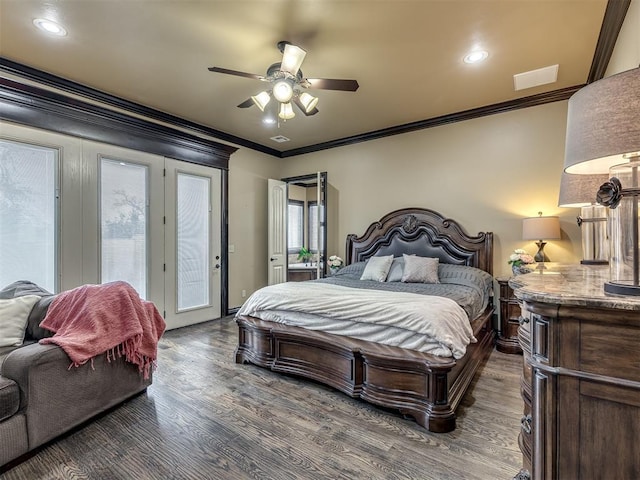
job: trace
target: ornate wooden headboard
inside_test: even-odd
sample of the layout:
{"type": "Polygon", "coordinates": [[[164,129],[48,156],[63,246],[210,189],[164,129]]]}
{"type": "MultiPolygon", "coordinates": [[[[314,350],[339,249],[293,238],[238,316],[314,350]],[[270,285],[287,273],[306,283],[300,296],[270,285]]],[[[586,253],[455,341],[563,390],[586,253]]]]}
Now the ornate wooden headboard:
{"type": "Polygon", "coordinates": [[[373,256],[388,255],[400,256],[404,253],[428,257],[437,257],[443,263],[473,266],[492,274],[493,266],[493,234],[489,232],[481,232],[476,236],[469,236],[456,220],[447,219],[435,211],[421,208],[407,208],[394,211],[386,215],[378,221],[371,224],[360,238],[354,234],[347,235],[346,250],[346,264],[363,261],[373,256]]]}

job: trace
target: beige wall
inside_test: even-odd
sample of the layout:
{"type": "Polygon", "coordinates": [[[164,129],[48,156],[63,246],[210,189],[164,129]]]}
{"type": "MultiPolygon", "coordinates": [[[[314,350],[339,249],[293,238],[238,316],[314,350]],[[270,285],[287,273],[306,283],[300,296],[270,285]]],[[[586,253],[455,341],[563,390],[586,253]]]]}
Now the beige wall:
{"type": "Polygon", "coordinates": [[[229,167],[229,247],[235,251],[229,253],[229,308],[239,307],[243,303],[242,290],[248,295],[265,285],[267,281],[267,178],[281,178],[280,170],[282,161],[275,157],[242,148],[231,156],[229,167]]]}
{"type": "MultiPolygon", "coordinates": [[[[495,236],[494,271],[496,275],[509,274],[508,255],[516,248],[524,248],[533,254],[537,251],[535,243],[521,240],[522,219],[542,211],[544,215],[560,215],[563,239],[549,242],[545,250],[551,261],[576,262],[581,258],[580,232],[575,220],[578,210],[557,208],[560,177],[563,165],[567,102],[557,103],[510,112],[315,153],[284,160],[282,176],[292,176],[322,170],[328,171],[328,181],[339,193],[339,206],[338,238],[345,239],[348,233],[362,234],[369,224],[395,209],[413,206],[430,208],[459,221],[472,234],[482,231],[493,231],[495,236]]],[[[327,252],[344,255],[344,241],[338,252],[327,252]]]]}

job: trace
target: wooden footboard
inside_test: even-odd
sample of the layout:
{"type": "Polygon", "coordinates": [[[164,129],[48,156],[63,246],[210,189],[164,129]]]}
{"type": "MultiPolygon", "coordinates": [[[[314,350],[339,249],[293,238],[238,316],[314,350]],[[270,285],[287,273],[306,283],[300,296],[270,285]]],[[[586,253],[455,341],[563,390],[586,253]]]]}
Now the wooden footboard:
{"type": "Polygon", "coordinates": [[[398,410],[402,413],[414,417],[418,424],[433,432],[447,432],[455,429],[455,411],[479,367],[488,356],[493,344],[493,333],[489,324],[490,312],[477,322],[474,331],[479,342],[470,345],[464,358],[458,361],[409,350],[354,339],[261,320],[251,317],[241,316],[236,319],[239,329],[239,342],[235,354],[237,363],[250,363],[279,372],[296,375],[314,380],[334,388],[354,398],[360,398],[373,404],[398,410]]]}

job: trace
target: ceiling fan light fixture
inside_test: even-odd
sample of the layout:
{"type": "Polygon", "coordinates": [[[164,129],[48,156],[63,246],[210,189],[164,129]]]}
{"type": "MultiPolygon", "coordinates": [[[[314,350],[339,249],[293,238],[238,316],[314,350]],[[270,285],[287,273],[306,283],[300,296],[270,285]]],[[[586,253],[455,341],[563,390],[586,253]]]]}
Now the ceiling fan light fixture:
{"type": "Polygon", "coordinates": [[[290,82],[286,80],[279,80],[273,84],[273,95],[278,101],[282,103],[289,103],[293,95],[293,88],[290,82]]]}
{"type": "Polygon", "coordinates": [[[314,109],[318,103],[319,99],[306,92],[302,92],[299,96],[300,103],[302,104],[306,113],[310,113],[314,109]]]}
{"type": "Polygon", "coordinates": [[[278,116],[284,120],[288,120],[293,118],[295,117],[295,113],[293,110],[292,104],[290,103],[281,103],[280,108],[280,110],[278,116]]]}
{"type": "Polygon", "coordinates": [[[297,74],[304,59],[306,55],[306,51],[299,47],[291,44],[286,44],[283,53],[283,57],[280,69],[289,73],[294,76],[297,74]]]}
{"type": "Polygon", "coordinates": [[[264,91],[263,91],[258,94],[254,96],[251,97],[252,100],[258,108],[263,112],[265,108],[269,102],[271,98],[268,92],[264,91]]]}

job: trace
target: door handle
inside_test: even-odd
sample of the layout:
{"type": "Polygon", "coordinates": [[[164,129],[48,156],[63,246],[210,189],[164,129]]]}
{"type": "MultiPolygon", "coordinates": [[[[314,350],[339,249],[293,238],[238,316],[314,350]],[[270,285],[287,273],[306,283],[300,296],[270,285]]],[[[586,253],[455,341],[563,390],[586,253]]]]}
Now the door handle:
{"type": "Polygon", "coordinates": [[[272,262],[278,260],[277,257],[270,257],[270,261],[272,262]]]}
{"type": "Polygon", "coordinates": [[[215,268],[218,269],[221,267],[220,264],[215,264],[215,268]]]}

